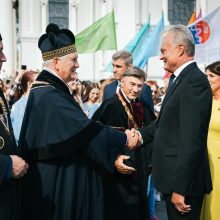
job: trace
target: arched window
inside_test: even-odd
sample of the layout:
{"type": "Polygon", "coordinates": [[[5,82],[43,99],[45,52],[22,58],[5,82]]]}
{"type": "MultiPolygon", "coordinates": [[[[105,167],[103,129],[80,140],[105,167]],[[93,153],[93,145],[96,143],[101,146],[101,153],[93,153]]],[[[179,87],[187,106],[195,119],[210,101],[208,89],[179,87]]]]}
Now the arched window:
{"type": "Polygon", "coordinates": [[[168,0],[168,19],[170,23],[170,25],[174,25],[179,24],[187,25],[191,17],[194,10],[195,4],[195,0],[168,0]]]}

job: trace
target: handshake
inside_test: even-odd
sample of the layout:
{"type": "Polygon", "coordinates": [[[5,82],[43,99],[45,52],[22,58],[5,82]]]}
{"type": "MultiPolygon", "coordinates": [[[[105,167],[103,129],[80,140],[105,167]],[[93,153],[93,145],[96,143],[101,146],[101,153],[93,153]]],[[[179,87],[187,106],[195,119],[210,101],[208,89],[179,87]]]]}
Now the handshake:
{"type": "Polygon", "coordinates": [[[142,138],[138,131],[133,128],[134,129],[128,130],[126,130],[125,133],[127,136],[127,145],[130,150],[136,149],[138,147],[142,144],[142,138]]]}

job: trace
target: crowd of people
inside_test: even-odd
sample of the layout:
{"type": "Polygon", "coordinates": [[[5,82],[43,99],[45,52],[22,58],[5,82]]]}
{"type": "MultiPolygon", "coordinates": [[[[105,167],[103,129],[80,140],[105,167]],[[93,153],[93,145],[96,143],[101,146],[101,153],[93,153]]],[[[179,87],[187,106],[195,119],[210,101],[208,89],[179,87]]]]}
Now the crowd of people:
{"type": "MultiPolygon", "coordinates": [[[[45,33],[40,38],[38,44],[44,63],[41,73],[30,70],[21,71],[6,84],[1,80],[0,86],[0,217],[5,220],[29,219],[53,220],[115,220],[119,219],[134,220],[158,220],[155,211],[155,194],[157,190],[163,195],[169,220],[217,220],[219,215],[218,196],[220,189],[218,185],[220,151],[218,147],[220,143],[220,61],[207,65],[204,75],[194,60],[195,46],[191,32],[184,25],[176,25],[165,31],[161,37],[161,51],[160,58],[164,63],[165,75],[162,89],[156,81],[146,79],[146,73],[140,68],[133,66],[132,54],[127,51],[117,51],[112,57],[113,77],[99,82],[81,81],[77,73],[79,65],[74,35],[69,29],[60,29],[56,24],[49,24],[45,33]]],[[[3,41],[0,34],[0,68],[6,60],[3,50],[3,41]]]]}

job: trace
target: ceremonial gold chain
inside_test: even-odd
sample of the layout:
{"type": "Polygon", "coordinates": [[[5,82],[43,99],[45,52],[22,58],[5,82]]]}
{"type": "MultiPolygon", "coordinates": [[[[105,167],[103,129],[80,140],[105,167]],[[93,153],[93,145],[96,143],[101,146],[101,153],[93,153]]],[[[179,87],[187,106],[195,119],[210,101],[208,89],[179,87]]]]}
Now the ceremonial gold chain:
{"type": "Polygon", "coordinates": [[[8,133],[10,133],[8,123],[8,116],[7,109],[3,100],[1,96],[0,99],[0,104],[2,109],[2,113],[3,113],[1,118],[0,116],[0,119],[5,129],[8,133]],[[5,115],[6,119],[5,117],[6,122],[7,123],[5,123],[3,118],[5,115]]]}
{"type": "Polygon", "coordinates": [[[119,93],[117,93],[119,99],[124,107],[129,119],[132,123],[133,124],[135,129],[138,129],[138,127],[134,119],[132,114],[131,114],[130,110],[127,105],[125,101],[123,99],[119,93]]]}

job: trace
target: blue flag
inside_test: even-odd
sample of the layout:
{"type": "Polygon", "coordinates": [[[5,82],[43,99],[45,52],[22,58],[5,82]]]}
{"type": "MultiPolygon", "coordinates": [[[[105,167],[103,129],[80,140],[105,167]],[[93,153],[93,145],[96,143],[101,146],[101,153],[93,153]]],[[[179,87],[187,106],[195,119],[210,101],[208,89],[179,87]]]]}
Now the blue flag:
{"type": "Polygon", "coordinates": [[[160,20],[157,25],[153,31],[144,43],[138,52],[138,54],[137,58],[134,59],[134,66],[136,66],[143,69],[146,64],[147,64],[149,57],[155,56],[159,54],[160,52],[160,40],[161,34],[164,30],[164,17],[163,14],[160,20]]]}
{"type": "MultiPolygon", "coordinates": [[[[128,51],[132,54],[134,62],[137,58],[138,58],[142,47],[143,47],[144,43],[145,45],[150,34],[150,16],[147,24],[143,25],[143,26],[135,36],[123,49],[123,50],[128,51]]],[[[112,64],[113,63],[109,62],[106,67],[105,70],[111,72],[113,71],[112,64]]]]}
{"type": "Polygon", "coordinates": [[[150,16],[148,21],[149,22],[145,24],[136,35],[124,48],[123,50],[128,51],[133,55],[134,53],[138,53],[139,50],[142,46],[149,36],[150,32],[150,16]]]}

